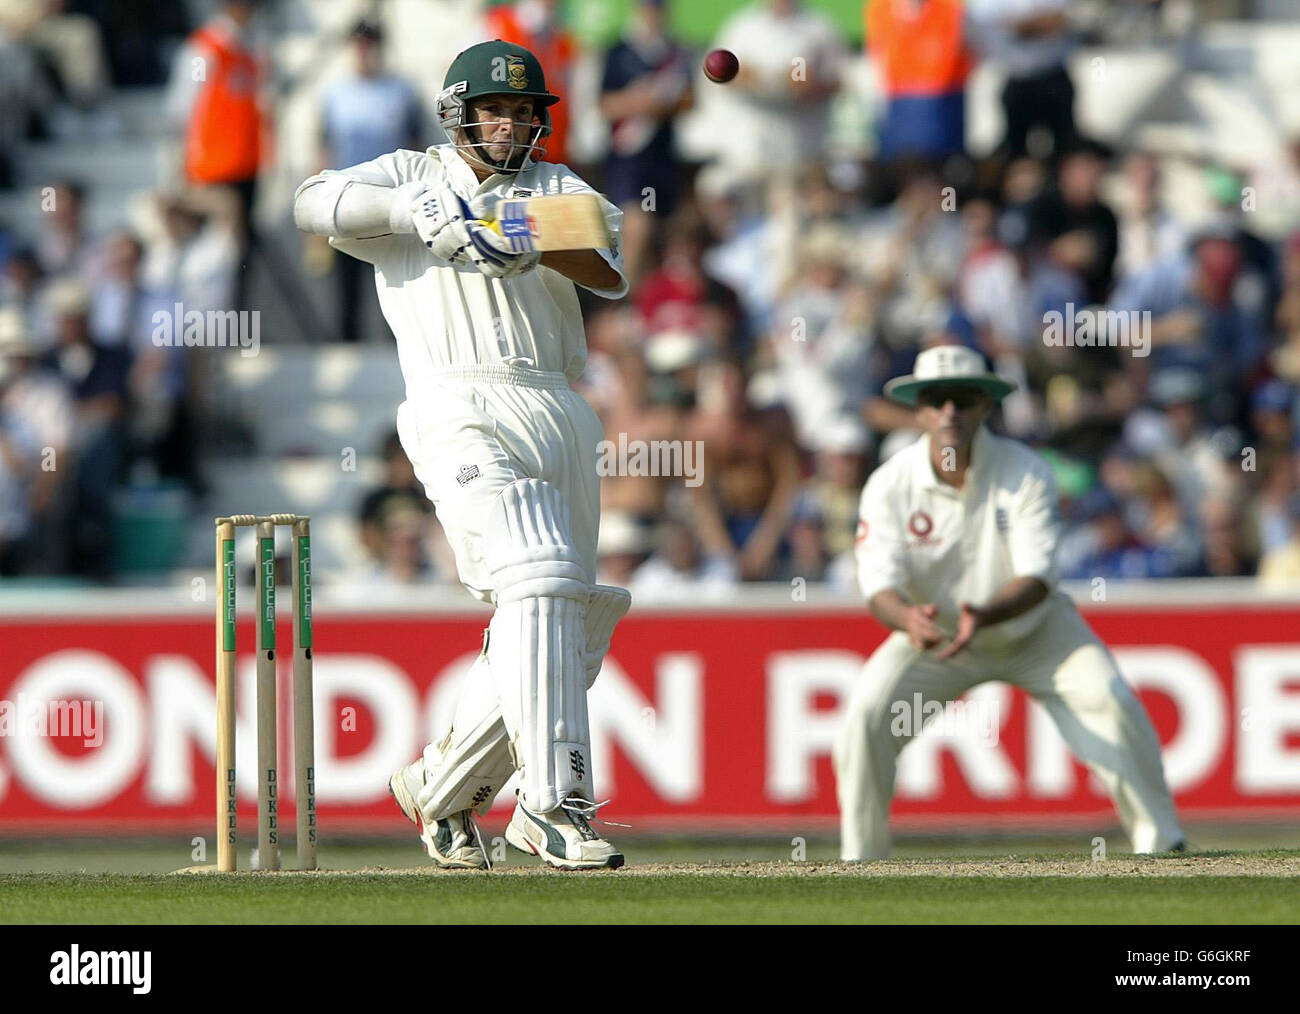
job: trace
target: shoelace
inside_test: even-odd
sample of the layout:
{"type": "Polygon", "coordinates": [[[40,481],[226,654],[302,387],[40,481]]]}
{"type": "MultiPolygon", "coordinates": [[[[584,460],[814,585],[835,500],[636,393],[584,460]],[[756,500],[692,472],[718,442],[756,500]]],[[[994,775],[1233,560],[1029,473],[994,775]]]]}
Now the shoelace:
{"type": "Polygon", "coordinates": [[[472,831],[478,846],[485,860],[485,869],[492,870],[492,860],[483,838],[481,831],[473,817],[472,812],[467,812],[464,821],[472,831]]]}
{"type": "Polygon", "coordinates": [[[609,804],[612,800],[607,800],[597,803],[593,803],[580,797],[569,797],[561,803],[561,808],[589,823],[593,821],[609,826],[629,828],[633,825],[624,824],[603,819],[596,816],[598,810],[609,804]]]}

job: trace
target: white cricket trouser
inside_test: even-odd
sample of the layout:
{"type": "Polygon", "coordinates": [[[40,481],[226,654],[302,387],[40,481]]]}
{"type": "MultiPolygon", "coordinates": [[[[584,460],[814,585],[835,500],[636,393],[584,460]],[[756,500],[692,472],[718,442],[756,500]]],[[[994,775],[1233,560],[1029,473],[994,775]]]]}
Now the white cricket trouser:
{"type": "Polygon", "coordinates": [[[980,683],[1000,679],[1022,688],[1046,708],[1072,751],[1098,778],[1110,794],[1136,853],[1166,850],[1183,838],[1164,776],[1158,738],[1137,696],[1124,680],[1109,652],[1068,601],[1060,600],[1034,630],[1012,649],[985,656],[969,647],[943,663],[914,648],[905,633],[895,632],[871,655],[852,694],[833,755],[841,817],[841,857],[846,860],[889,857],[888,814],[894,790],[897,756],[911,739],[912,722],[895,723],[894,703],[902,700],[910,709],[919,693],[924,705],[934,701],[944,705],[980,683]],[[907,726],[903,735],[895,736],[890,723],[907,726]]]}
{"type": "Polygon", "coordinates": [[[530,478],[552,483],[568,506],[571,520],[570,542],[579,553],[588,581],[594,582],[599,514],[599,478],[596,471],[597,451],[604,434],[597,416],[583,397],[571,390],[564,375],[504,365],[454,367],[439,374],[439,383],[423,403],[403,402],[396,415],[400,440],[435,509],[455,555],[460,580],[481,601],[491,601],[491,582],[484,560],[484,529],[498,493],[513,481],[530,478]]]}
{"type": "MultiPolygon", "coordinates": [[[[424,486],[454,552],[461,581],[480,600],[493,601],[493,582],[486,560],[485,531],[501,491],[518,480],[533,479],[550,483],[567,506],[570,519],[569,544],[576,552],[587,583],[594,583],[599,515],[599,478],[596,471],[597,445],[604,435],[597,416],[582,396],[571,390],[564,375],[505,365],[460,367],[439,374],[439,383],[419,405],[406,400],[398,409],[398,433],[418,479],[424,486]]],[[[450,743],[496,722],[503,744],[508,734],[500,725],[497,690],[485,656],[478,661],[459,698],[450,743]]],[[[485,748],[472,777],[498,790],[515,768],[510,751],[485,748]]],[[[441,763],[442,753],[437,741],[424,748],[426,766],[441,763]]],[[[474,800],[485,810],[494,792],[474,800]]]]}

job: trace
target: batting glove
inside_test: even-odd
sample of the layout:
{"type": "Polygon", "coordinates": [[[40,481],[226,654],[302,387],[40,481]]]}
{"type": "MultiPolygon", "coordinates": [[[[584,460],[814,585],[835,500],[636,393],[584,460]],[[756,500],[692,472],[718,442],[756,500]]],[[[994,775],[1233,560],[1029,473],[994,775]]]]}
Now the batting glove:
{"type": "Polygon", "coordinates": [[[466,230],[467,207],[448,185],[435,189],[427,190],[416,197],[411,207],[411,214],[416,233],[430,251],[440,258],[452,263],[469,263],[464,253],[471,240],[466,230]]]}
{"type": "Polygon", "coordinates": [[[485,276],[495,278],[513,278],[532,270],[541,260],[541,253],[515,253],[511,251],[509,241],[489,226],[478,221],[470,221],[467,226],[470,245],[465,251],[471,263],[485,276]]]}

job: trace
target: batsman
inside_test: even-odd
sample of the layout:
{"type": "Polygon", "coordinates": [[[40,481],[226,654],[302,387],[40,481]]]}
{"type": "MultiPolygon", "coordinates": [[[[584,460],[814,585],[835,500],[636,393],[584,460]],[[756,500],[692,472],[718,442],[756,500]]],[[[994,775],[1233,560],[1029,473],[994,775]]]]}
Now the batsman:
{"type": "Polygon", "coordinates": [[[588,353],[575,285],[614,300],[628,291],[619,248],[621,211],[600,197],[607,237],[604,248],[536,251],[492,227],[501,200],[595,192],[567,166],[543,161],[553,103],[540,62],[527,49],[497,40],[473,46],[454,58],[435,106],[449,142],[420,152],[399,150],[356,166],[311,176],[295,192],[294,214],[299,229],[328,236],[335,249],[373,264],[381,309],[394,334],[407,394],[396,415],[400,439],[451,543],[463,585],[496,608],[446,734],[389,780],[397,804],[418,829],[430,858],[444,868],[486,868],[491,864],[474,817],[485,814],[505,782],[518,770],[521,787],[505,837],[510,844],[561,869],[620,868],[624,856],[591,827],[596,810],[586,692],[598,674],[614,628],[631,604],[627,590],[594,584],[599,516],[597,445],[603,434],[594,410],[569,385],[582,374],[588,353]]]}

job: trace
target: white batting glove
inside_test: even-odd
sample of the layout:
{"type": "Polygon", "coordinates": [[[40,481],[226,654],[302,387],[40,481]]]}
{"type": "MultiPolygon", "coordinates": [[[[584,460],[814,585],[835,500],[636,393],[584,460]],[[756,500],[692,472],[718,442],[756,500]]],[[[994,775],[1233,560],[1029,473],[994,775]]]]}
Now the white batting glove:
{"type": "Polygon", "coordinates": [[[437,256],[452,263],[468,263],[464,253],[471,241],[465,227],[467,210],[465,204],[447,184],[438,188],[427,190],[417,196],[411,206],[411,215],[416,233],[429,250],[437,256]]]}

